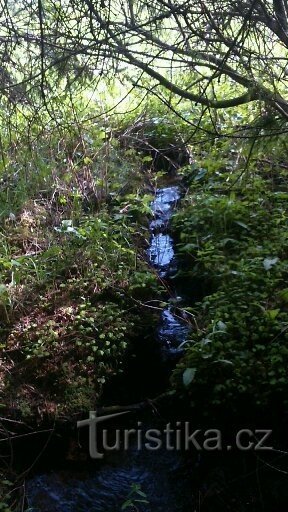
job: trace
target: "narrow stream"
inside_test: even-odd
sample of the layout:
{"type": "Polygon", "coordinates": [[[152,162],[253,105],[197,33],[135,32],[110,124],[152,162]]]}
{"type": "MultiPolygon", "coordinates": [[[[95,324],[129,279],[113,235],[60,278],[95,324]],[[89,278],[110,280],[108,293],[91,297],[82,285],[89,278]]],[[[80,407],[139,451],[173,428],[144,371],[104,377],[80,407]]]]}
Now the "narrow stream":
{"type": "Polygon", "coordinates": [[[149,226],[151,234],[150,246],[148,250],[148,255],[151,263],[158,271],[159,277],[166,277],[169,273],[175,269],[174,252],[173,243],[172,239],[167,232],[171,216],[176,206],[177,202],[180,198],[180,194],[179,187],[175,186],[161,188],[156,190],[155,198],[151,206],[153,214],[153,219],[149,226]]]}
{"type": "MultiPolygon", "coordinates": [[[[104,461],[88,468],[83,461],[82,469],[54,471],[36,476],[29,481],[27,489],[29,512],[119,512],[134,484],[139,484],[149,503],[135,503],[138,509],[130,507],[126,510],[136,510],[144,512],[190,512],[194,509],[189,476],[183,476],[181,453],[175,450],[168,450],[164,445],[156,450],[138,449],[136,438],[127,451],[111,451],[105,454],[104,461]]],[[[177,185],[158,189],[151,207],[154,215],[150,225],[151,239],[148,255],[151,263],[156,269],[160,277],[164,279],[175,272],[177,268],[172,239],[168,232],[169,221],[180,197],[180,191],[177,185]]],[[[175,315],[173,307],[181,299],[176,295],[170,299],[171,304],[162,311],[157,334],[157,341],[161,346],[164,356],[179,354],[179,346],[186,338],[188,331],[187,324],[175,315]]],[[[128,421],[129,427],[137,425],[141,420],[141,428],[165,428],[165,422],[149,413],[150,417],[143,419],[141,415],[128,421]]]]}
{"type": "MultiPolygon", "coordinates": [[[[169,187],[161,188],[156,191],[155,199],[152,204],[152,209],[154,217],[150,224],[151,239],[148,254],[151,264],[157,269],[158,273],[161,278],[166,278],[175,273],[177,269],[172,238],[168,233],[170,219],[175,209],[180,198],[180,191],[178,186],[173,186],[169,187]]],[[[174,295],[170,299],[171,305],[162,310],[158,332],[158,336],[164,354],[172,355],[181,353],[179,346],[186,338],[189,330],[186,323],[173,313],[174,304],[181,302],[181,297],[178,297],[174,290],[174,295]]]]}

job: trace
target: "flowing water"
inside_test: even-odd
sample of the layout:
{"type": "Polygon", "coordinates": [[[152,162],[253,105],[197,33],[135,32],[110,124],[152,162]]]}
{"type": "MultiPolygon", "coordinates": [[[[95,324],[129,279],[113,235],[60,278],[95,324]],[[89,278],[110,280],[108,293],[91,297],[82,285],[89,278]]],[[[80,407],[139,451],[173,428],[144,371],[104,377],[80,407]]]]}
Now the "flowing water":
{"type": "Polygon", "coordinates": [[[87,471],[83,470],[79,471],[64,470],[37,476],[28,483],[28,502],[33,511],[50,512],[119,512],[134,484],[138,484],[147,497],[148,503],[138,504],[138,509],[142,512],[186,512],[191,511],[191,499],[188,478],[179,478],[178,474],[180,469],[179,455],[175,452],[168,452],[164,449],[151,452],[143,450],[138,451],[134,445],[126,452],[120,453],[114,457],[107,456],[107,462],[99,467],[87,471]]]}
{"type": "Polygon", "coordinates": [[[158,189],[156,192],[155,198],[151,206],[153,213],[153,219],[149,225],[151,234],[150,246],[148,250],[148,254],[151,264],[157,268],[160,277],[166,277],[168,273],[175,268],[173,241],[167,232],[170,219],[177,202],[180,198],[180,194],[179,187],[175,186],[158,189]]]}
{"type": "MultiPolygon", "coordinates": [[[[127,451],[105,453],[104,461],[88,469],[83,462],[83,469],[54,471],[36,476],[28,482],[28,504],[31,510],[39,512],[119,512],[134,484],[139,484],[149,503],[136,503],[138,511],[149,512],[188,512],[193,510],[193,501],[188,477],[183,476],[181,454],[174,450],[168,450],[163,446],[156,450],[139,449],[139,443],[134,440],[127,451]]],[[[151,207],[154,215],[150,225],[151,239],[148,254],[151,263],[156,269],[160,277],[164,279],[175,272],[177,267],[174,254],[173,241],[168,232],[169,221],[180,197],[180,192],[177,185],[158,189],[151,207]]],[[[178,346],[186,339],[188,331],[187,324],[175,314],[172,305],[163,310],[160,319],[156,342],[161,344],[163,354],[177,356],[181,351],[178,346]]],[[[156,419],[152,417],[141,424],[142,429],[155,427],[156,419]]],[[[176,303],[180,300],[175,293],[172,302],[176,303]]],[[[130,507],[126,510],[137,510],[130,507]]]]}
{"type": "MultiPolygon", "coordinates": [[[[177,269],[172,238],[167,232],[169,228],[169,223],[171,216],[177,205],[177,202],[180,198],[180,191],[178,186],[172,186],[159,189],[156,192],[155,198],[152,204],[152,209],[154,217],[150,224],[151,239],[148,254],[151,263],[157,270],[160,277],[165,278],[174,273],[177,269]]],[[[158,337],[163,348],[163,352],[171,355],[181,353],[179,346],[187,338],[188,330],[187,323],[180,318],[173,312],[174,306],[170,305],[162,311],[158,333],[158,337]]],[[[172,299],[171,303],[175,303],[181,302],[181,297],[177,297],[176,292],[172,299]]]]}

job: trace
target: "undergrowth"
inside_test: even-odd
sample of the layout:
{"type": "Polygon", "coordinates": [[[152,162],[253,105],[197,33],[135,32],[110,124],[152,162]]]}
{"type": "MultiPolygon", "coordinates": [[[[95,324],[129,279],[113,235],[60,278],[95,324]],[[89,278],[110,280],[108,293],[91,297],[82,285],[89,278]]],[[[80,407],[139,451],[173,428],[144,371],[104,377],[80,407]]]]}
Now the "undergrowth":
{"type": "Polygon", "coordinates": [[[118,139],[106,134],[102,127],[96,126],[88,132],[81,131],[81,137],[68,131],[60,141],[45,133],[38,137],[36,155],[23,143],[23,149],[11,146],[10,159],[3,174],[0,196],[1,222],[0,276],[1,344],[3,355],[1,362],[1,386],[3,406],[16,417],[54,416],[89,410],[96,405],[103,386],[110,377],[121,370],[125,352],[131,341],[142,334],[146,322],[153,323],[153,311],[146,318],[141,304],[150,298],[161,295],[163,288],[144,260],[148,237],[147,230],[151,198],[147,186],[153,191],[153,187],[142,172],[143,158],[137,149],[122,147],[118,139]]]}
{"type": "Polygon", "coordinates": [[[172,383],[182,393],[189,396],[191,405],[201,406],[205,400],[204,414],[211,414],[211,408],[224,407],[241,415],[244,410],[267,410],[269,406],[276,410],[287,405],[288,380],[287,375],[288,351],[288,293],[287,282],[288,272],[287,227],[288,169],[285,163],[285,149],[284,138],[267,142],[266,152],[257,147],[257,158],[247,159],[248,143],[241,145],[242,155],[236,145],[233,151],[226,145],[218,141],[208,154],[199,154],[197,164],[181,169],[188,188],[180,210],[173,218],[173,228],[177,243],[177,253],[180,263],[180,270],[176,279],[185,284],[186,299],[190,306],[189,310],[195,321],[195,325],[185,346],[185,354],[174,372],[172,383]],[[193,288],[196,283],[201,283],[201,297],[193,303],[193,288]],[[213,158],[220,151],[220,160],[213,158]]]}

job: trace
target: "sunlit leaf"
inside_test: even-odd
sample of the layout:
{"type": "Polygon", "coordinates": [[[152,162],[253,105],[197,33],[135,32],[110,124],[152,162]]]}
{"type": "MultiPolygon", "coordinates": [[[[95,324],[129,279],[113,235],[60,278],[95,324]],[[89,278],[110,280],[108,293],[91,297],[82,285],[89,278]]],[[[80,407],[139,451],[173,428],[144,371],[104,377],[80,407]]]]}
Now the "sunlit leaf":
{"type": "Polygon", "coordinates": [[[278,315],[280,311],[280,309],[270,309],[272,310],[267,310],[266,313],[267,317],[272,320],[274,320],[278,315]]]}
{"type": "Polygon", "coordinates": [[[273,258],[265,258],[263,261],[263,265],[266,271],[270,270],[279,260],[278,256],[273,258]]]}

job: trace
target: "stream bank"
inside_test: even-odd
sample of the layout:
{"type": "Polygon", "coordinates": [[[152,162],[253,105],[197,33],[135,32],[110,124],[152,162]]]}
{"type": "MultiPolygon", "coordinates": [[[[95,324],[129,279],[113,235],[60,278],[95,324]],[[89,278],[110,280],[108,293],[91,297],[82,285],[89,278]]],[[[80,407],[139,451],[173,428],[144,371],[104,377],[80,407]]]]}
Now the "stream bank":
{"type": "MultiPolygon", "coordinates": [[[[78,454],[72,465],[66,464],[62,468],[50,461],[50,471],[38,471],[28,483],[28,505],[36,512],[84,512],[88,509],[94,512],[118,512],[135,485],[140,486],[149,503],[136,504],[141,511],[191,512],[191,508],[200,511],[267,512],[272,510],[272,497],[284,482],[286,476],[275,478],[273,454],[263,462],[253,453],[229,453],[218,451],[213,453],[185,452],[162,449],[154,451],[138,450],[137,443],[132,443],[128,450],[106,452],[104,461],[99,463],[89,460],[88,449],[88,429],[81,431],[77,444],[81,446],[82,462],[78,454]],[[273,487],[273,493],[269,491],[269,485],[273,487]]],[[[171,292],[172,277],[177,265],[169,229],[169,218],[179,199],[178,189],[173,186],[157,191],[153,204],[154,218],[151,223],[151,243],[148,255],[160,276],[168,285],[167,305],[159,314],[159,326],[152,341],[142,344],[142,350],[127,364],[125,380],[111,381],[111,389],[107,393],[107,404],[110,391],[114,388],[113,404],[125,404],[153,396],[153,390],[161,393],[171,370],[181,354],[179,347],[187,334],[187,324],[175,312],[180,300],[177,289],[171,292]]],[[[118,427],[122,430],[135,427],[140,423],[143,430],[158,427],[162,432],[168,422],[191,419],[191,403],[187,403],[187,413],[185,417],[185,402],[177,410],[177,398],[166,401],[166,407],[150,404],[150,408],[111,423],[108,428],[113,441],[113,434],[118,427]]],[[[234,435],[229,424],[229,410],[224,415],[228,440],[234,435]]],[[[286,497],[282,490],[282,500],[284,508],[286,497]]],[[[211,417],[207,422],[207,428],[212,428],[211,423],[211,417]]],[[[285,472],[285,461],[281,461],[281,467],[285,472]]],[[[279,511],[285,510],[279,500],[279,511]]],[[[238,427],[251,426],[247,423],[238,427]]],[[[199,427],[196,420],[194,427],[199,427]]]]}
{"type": "MultiPolygon", "coordinates": [[[[157,451],[140,451],[135,440],[127,451],[105,454],[105,462],[87,471],[87,461],[78,467],[76,472],[65,469],[35,476],[28,482],[27,493],[29,507],[38,512],[67,512],[87,510],[101,512],[119,510],[135,484],[140,486],[150,504],[140,504],[142,512],[152,510],[171,512],[188,512],[194,499],[189,484],[190,475],[187,471],[185,478],[174,479],[183,465],[181,452],[167,450],[164,445],[157,451]]],[[[127,365],[124,379],[113,378],[101,401],[105,403],[105,394],[113,404],[113,389],[115,403],[130,403],[132,398],[140,400],[165,390],[171,369],[182,353],[178,346],[185,340],[189,330],[189,324],[175,314],[173,305],[181,300],[169,285],[170,294],[167,298],[167,306],[160,314],[159,325],[153,341],[141,347],[136,356],[131,358],[127,365]]],[[[152,264],[163,281],[175,273],[177,266],[175,258],[172,239],[169,233],[169,224],[170,218],[180,198],[180,188],[176,185],[156,189],[155,198],[152,203],[153,219],[150,224],[150,244],[147,254],[152,264]]],[[[162,417],[152,408],[150,413],[137,413],[137,422],[145,430],[158,427],[163,430],[169,418],[162,417]]],[[[109,426],[110,433],[118,425],[112,422],[109,426]]],[[[134,420],[130,420],[131,428],[135,427],[135,414],[134,420]]],[[[129,425],[126,420],[122,426],[129,425]]]]}

